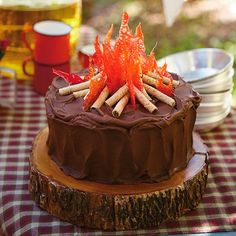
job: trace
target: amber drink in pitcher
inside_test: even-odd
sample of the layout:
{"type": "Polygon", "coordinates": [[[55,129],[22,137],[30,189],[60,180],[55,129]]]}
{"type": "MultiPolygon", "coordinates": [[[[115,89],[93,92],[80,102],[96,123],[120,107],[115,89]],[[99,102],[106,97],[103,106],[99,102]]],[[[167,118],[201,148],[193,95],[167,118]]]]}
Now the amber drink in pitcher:
{"type": "Polygon", "coordinates": [[[36,0],[32,1],[22,0],[14,0],[8,1],[4,0],[0,0],[0,38],[6,38],[10,40],[10,44],[4,58],[0,63],[0,65],[14,69],[17,73],[17,77],[21,79],[26,78],[22,70],[22,63],[23,59],[30,55],[30,51],[26,48],[22,38],[22,31],[29,29],[31,29],[32,25],[39,21],[44,20],[59,20],[69,24],[72,28],[70,40],[71,50],[75,49],[75,46],[78,38],[79,32],[79,28],[81,21],[81,0],[36,0]]]}

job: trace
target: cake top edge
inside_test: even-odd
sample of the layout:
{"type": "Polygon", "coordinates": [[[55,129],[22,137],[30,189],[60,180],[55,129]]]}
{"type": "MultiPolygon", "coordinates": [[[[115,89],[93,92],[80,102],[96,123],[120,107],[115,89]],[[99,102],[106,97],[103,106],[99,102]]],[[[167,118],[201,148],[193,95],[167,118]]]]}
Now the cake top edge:
{"type": "Polygon", "coordinates": [[[135,126],[145,126],[147,122],[154,125],[159,125],[161,126],[171,122],[177,118],[175,117],[180,117],[184,116],[185,112],[192,107],[196,109],[200,102],[200,97],[198,93],[193,90],[191,85],[182,80],[178,75],[172,74],[173,78],[180,81],[179,86],[176,87],[172,98],[176,101],[176,105],[172,107],[156,99],[152,100],[153,104],[158,107],[158,110],[152,113],[148,112],[140,103],[137,103],[136,111],[134,110],[131,103],[127,104],[119,118],[113,116],[112,114],[113,108],[105,103],[99,109],[91,108],[88,112],[83,110],[82,106],[84,101],[83,97],[74,98],[73,93],[65,96],[61,96],[58,91],[66,85],[66,81],[59,77],[55,77],[46,95],[45,101],[48,119],[55,119],[60,122],[64,122],[73,126],[80,125],[90,128],[97,127],[107,127],[115,125],[121,128],[127,128],[135,126]]]}

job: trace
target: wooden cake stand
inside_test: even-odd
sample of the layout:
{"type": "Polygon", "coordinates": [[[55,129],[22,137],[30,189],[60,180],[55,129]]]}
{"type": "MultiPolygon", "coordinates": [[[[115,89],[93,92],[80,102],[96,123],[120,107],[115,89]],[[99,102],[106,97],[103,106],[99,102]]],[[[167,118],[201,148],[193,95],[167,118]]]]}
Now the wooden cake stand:
{"type": "Polygon", "coordinates": [[[194,146],[196,153],[191,160],[185,169],[176,173],[168,180],[157,183],[145,183],[130,185],[116,185],[104,184],[83,180],[78,180],[64,174],[51,158],[49,157],[46,142],[48,134],[48,127],[40,131],[35,140],[33,146],[32,154],[30,158],[30,178],[29,189],[32,195],[33,200],[43,209],[65,221],[84,227],[101,229],[106,230],[126,230],[155,227],[165,220],[172,219],[176,219],[188,211],[195,208],[202,198],[206,185],[208,172],[207,157],[207,151],[206,147],[198,136],[194,133],[194,146]]]}

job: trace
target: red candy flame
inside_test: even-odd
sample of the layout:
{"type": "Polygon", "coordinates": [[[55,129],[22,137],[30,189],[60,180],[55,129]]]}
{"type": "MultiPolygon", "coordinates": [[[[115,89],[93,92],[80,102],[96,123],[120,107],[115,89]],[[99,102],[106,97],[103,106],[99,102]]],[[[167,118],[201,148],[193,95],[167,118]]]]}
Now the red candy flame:
{"type": "Polygon", "coordinates": [[[173,85],[173,80],[172,76],[168,73],[166,69],[167,69],[167,63],[166,63],[157,71],[160,77],[161,78],[157,80],[157,84],[156,86],[158,90],[167,95],[170,96],[172,95],[174,90],[173,85]],[[170,83],[166,85],[165,83],[164,85],[163,78],[164,76],[170,79],[170,83]]]}
{"type": "Polygon", "coordinates": [[[60,70],[54,69],[53,67],[52,71],[53,69],[53,73],[61,77],[66,80],[69,84],[75,84],[80,83],[84,81],[84,79],[82,79],[79,75],[71,73],[64,72],[60,70]]]}
{"type": "MultiPolygon", "coordinates": [[[[110,94],[112,94],[117,91],[120,87],[126,83],[128,85],[133,108],[135,109],[135,100],[134,85],[141,91],[143,88],[143,83],[140,76],[143,73],[153,72],[158,73],[161,77],[164,76],[171,78],[170,74],[166,73],[166,67],[159,68],[156,61],[153,49],[148,57],[146,54],[145,49],[143,32],[140,24],[136,27],[135,34],[133,35],[128,25],[129,18],[128,14],[124,11],[118,37],[113,48],[110,43],[113,31],[113,24],[110,28],[101,46],[97,36],[94,43],[95,53],[93,56],[94,63],[98,68],[101,74],[103,74],[101,84],[108,87],[110,94]]],[[[170,85],[165,85],[162,80],[158,80],[157,87],[159,89],[166,94],[172,94],[173,90],[172,79],[170,85]]],[[[91,99],[87,95],[85,101],[91,99]]]]}
{"type": "Polygon", "coordinates": [[[89,90],[89,92],[86,96],[85,100],[83,104],[83,109],[86,110],[94,103],[96,99],[99,95],[104,87],[106,82],[106,75],[103,73],[102,73],[100,78],[95,79],[91,79],[89,90]]]}

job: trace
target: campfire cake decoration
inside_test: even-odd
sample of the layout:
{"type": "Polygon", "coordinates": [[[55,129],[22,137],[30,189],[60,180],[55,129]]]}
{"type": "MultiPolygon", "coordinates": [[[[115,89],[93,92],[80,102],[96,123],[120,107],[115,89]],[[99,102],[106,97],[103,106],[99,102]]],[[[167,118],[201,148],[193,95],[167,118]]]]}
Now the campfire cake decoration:
{"type": "Polygon", "coordinates": [[[98,36],[94,43],[95,53],[90,59],[90,64],[87,75],[81,76],[54,70],[59,77],[54,78],[45,97],[45,104],[48,126],[39,132],[34,142],[30,159],[30,180],[29,187],[33,200],[43,209],[51,214],[80,227],[95,228],[102,230],[133,230],[157,227],[165,220],[175,219],[197,206],[202,198],[206,186],[208,170],[207,149],[200,138],[193,131],[196,115],[196,110],[200,103],[201,98],[196,91],[176,74],[168,74],[166,64],[158,68],[153,49],[148,56],[145,52],[143,33],[139,24],[132,35],[128,25],[128,15],[124,12],[119,34],[113,48],[110,43],[114,26],[109,29],[103,43],[99,43],[98,36]]]}
{"type": "Polygon", "coordinates": [[[113,31],[113,24],[110,28],[105,37],[103,44],[101,46],[97,35],[94,43],[95,53],[90,59],[88,73],[84,76],[80,76],[76,74],[70,74],[54,69],[53,72],[57,75],[65,79],[70,85],[59,89],[59,94],[63,96],[73,93],[75,98],[84,97],[83,108],[86,111],[92,108],[99,109],[105,103],[111,107],[113,107],[112,114],[115,117],[119,117],[130,100],[134,110],[136,107],[136,98],[151,114],[159,109],[152,102],[152,97],[171,106],[175,106],[175,101],[172,97],[175,87],[179,85],[179,81],[173,80],[171,74],[167,72],[167,64],[165,63],[162,67],[158,67],[155,57],[153,49],[149,55],[146,55],[144,43],[144,38],[140,23],[136,28],[134,35],[129,28],[128,24],[129,16],[125,11],[122,17],[122,22],[119,31],[119,35],[115,42],[114,47],[111,46],[111,39],[113,31]]]}

